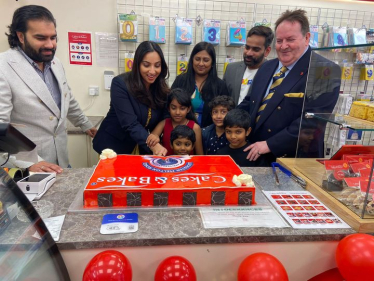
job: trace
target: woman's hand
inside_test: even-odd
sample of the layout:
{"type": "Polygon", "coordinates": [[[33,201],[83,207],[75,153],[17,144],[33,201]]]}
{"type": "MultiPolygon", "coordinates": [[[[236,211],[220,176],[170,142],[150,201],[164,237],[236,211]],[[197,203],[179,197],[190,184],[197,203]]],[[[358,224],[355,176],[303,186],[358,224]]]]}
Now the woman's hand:
{"type": "Polygon", "coordinates": [[[158,143],[154,146],[149,148],[152,150],[153,154],[154,155],[161,156],[165,156],[167,153],[167,149],[158,143]]]}
{"type": "Polygon", "coordinates": [[[160,142],[160,138],[157,136],[153,134],[149,134],[148,139],[147,137],[146,144],[149,145],[147,146],[151,148],[153,147],[160,142]]]}

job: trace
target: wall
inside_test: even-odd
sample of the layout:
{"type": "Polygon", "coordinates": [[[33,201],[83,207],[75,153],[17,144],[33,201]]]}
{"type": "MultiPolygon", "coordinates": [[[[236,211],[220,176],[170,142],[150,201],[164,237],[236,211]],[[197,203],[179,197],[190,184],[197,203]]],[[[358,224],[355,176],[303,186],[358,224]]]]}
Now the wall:
{"type": "MultiPolygon", "coordinates": [[[[273,0],[262,1],[256,0],[249,1],[245,0],[211,1],[197,0],[118,0],[125,5],[119,5],[119,11],[129,13],[133,10],[140,15],[140,42],[148,38],[147,24],[149,15],[167,17],[169,43],[162,46],[170,67],[170,83],[174,80],[176,73],[176,59],[178,54],[184,53],[188,54],[192,49],[193,45],[188,47],[174,45],[174,24],[171,18],[177,14],[181,16],[195,18],[199,15],[203,18],[221,19],[224,27],[229,19],[239,19],[243,17],[247,23],[247,28],[251,26],[254,21],[260,21],[264,18],[273,23],[281,12],[288,8],[293,9],[297,7],[305,8],[308,12],[311,23],[318,23],[322,25],[326,20],[329,24],[359,26],[364,24],[368,27],[374,27],[373,21],[374,17],[372,11],[374,7],[372,3],[367,3],[348,1],[321,1],[317,0],[305,1],[288,0],[280,6],[279,1],[273,0]]],[[[51,10],[57,20],[57,29],[59,38],[57,55],[64,64],[70,86],[82,108],[87,108],[92,101],[88,93],[88,85],[98,85],[100,89],[100,94],[94,101],[92,106],[84,112],[88,115],[105,115],[109,107],[109,91],[104,89],[103,74],[105,70],[111,70],[118,74],[118,68],[97,67],[95,53],[95,45],[93,41],[93,66],[78,66],[68,65],[67,31],[110,32],[117,32],[117,0],[82,0],[78,1],[70,0],[36,0],[32,1],[24,0],[0,0],[0,52],[6,51],[8,47],[7,38],[3,34],[7,31],[7,27],[11,22],[12,15],[15,9],[23,5],[35,4],[44,6],[51,10]]],[[[222,77],[224,60],[227,54],[234,55],[237,59],[241,58],[241,48],[225,47],[222,41],[220,46],[216,48],[218,59],[218,73],[222,77]]],[[[120,43],[121,56],[120,65],[123,65],[124,50],[134,50],[137,44],[131,43],[120,43]]],[[[201,40],[201,27],[195,29],[195,43],[201,40]]],[[[222,38],[225,38],[225,33],[222,29],[222,38]]]]}

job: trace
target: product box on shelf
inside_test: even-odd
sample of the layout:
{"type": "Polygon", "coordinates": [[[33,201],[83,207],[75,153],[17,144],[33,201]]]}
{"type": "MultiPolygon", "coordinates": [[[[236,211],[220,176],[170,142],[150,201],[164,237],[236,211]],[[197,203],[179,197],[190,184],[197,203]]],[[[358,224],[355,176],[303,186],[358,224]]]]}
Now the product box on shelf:
{"type": "Polygon", "coordinates": [[[312,48],[318,48],[318,25],[310,25],[310,32],[311,36],[310,37],[309,46],[312,48]]]}
{"type": "Polygon", "coordinates": [[[219,45],[220,43],[220,31],[221,21],[219,20],[204,20],[203,26],[204,24],[203,31],[203,41],[206,42],[210,43],[214,45],[219,45]]]}
{"type": "Polygon", "coordinates": [[[138,26],[137,15],[133,14],[119,14],[118,17],[118,21],[120,33],[120,40],[123,42],[137,42],[138,30],[138,26]]]}
{"type": "Polygon", "coordinates": [[[177,59],[177,75],[179,75],[187,71],[188,63],[189,58],[184,54],[181,54],[177,59]]]}
{"type": "Polygon", "coordinates": [[[246,39],[246,25],[244,21],[229,21],[227,25],[226,42],[226,46],[241,46],[245,45],[246,39]]]}
{"type": "Polygon", "coordinates": [[[178,18],[176,19],[175,38],[175,43],[178,44],[183,44],[187,45],[192,44],[193,40],[192,26],[193,20],[188,18],[178,18]]]}
{"type": "Polygon", "coordinates": [[[165,44],[166,42],[165,22],[165,18],[155,17],[150,17],[149,22],[149,40],[160,44],[165,44]]]}

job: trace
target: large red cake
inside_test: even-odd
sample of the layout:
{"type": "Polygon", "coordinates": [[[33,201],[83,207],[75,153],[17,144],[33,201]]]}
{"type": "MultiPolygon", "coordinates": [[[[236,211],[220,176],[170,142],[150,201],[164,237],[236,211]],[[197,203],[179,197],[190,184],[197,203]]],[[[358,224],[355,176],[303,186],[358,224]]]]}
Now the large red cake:
{"type": "Polygon", "coordinates": [[[232,181],[233,175],[243,174],[241,170],[229,156],[171,156],[167,157],[149,156],[120,155],[112,159],[100,160],[84,191],[84,207],[115,207],[138,206],[184,206],[207,205],[248,205],[255,204],[255,187],[237,187],[232,181]]]}

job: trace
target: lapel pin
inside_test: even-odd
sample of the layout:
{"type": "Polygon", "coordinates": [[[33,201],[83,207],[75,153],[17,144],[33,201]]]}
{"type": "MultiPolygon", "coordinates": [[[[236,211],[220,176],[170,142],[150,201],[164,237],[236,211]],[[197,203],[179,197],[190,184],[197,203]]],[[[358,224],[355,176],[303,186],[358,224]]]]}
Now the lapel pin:
{"type": "Polygon", "coordinates": [[[303,75],[305,73],[301,72],[300,75],[303,75]]]}

